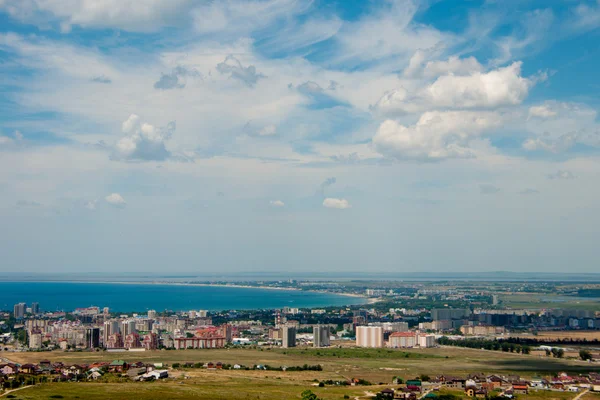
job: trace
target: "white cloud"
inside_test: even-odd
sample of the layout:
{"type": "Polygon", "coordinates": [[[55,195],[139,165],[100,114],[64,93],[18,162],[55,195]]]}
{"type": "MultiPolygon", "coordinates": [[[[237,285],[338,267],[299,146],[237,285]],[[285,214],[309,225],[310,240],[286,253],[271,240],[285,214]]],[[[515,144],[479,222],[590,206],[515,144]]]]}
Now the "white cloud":
{"type": "Polygon", "coordinates": [[[353,22],[346,22],[334,38],[339,46],[328,58],[328,62],[335,65],[354,66],[363,66],[370,63],[379,62],[378,67],[392,70],[397,67],[398,63],[406,59],[417,50],[432,48],[445,40],[446,36],[431,26],[415,23],[413,19],[419,8],[416,1],[387,1],[372,3],[378,5],[368,16],[353,22]]]}
{"type": "Polygon", "coordinates": [[[154,89],[166,90],[179,88],[180,89],[184,88],[186,84],[186,79],[189,77],[193,77],[202,78],[201,74],[197,70],[193,68],[188,68],[181,66],[177,66],[168,74],[161,73],[161,77],[154,85],[154,89]]]}
{"type": "Polygon", "coordinates": [[[557,112],[552,110],[549,106],[545,105],[540,105],[542,106],[534,106],[530,107],[529,112],[529,116],[532,117],[545,118],[549,118],[553,117],[557,115],[557,112]]]}
{"type": "Polygon", "coordinates": [[[382,123],[373,139],[373,143],[377,151],[384,155],[392,158],[422,161],[436,161],[451,158],[469,158],[475,155],[469,148],[469,142],[483,133],[499,126],[502,118],[497,113],[487,112],[452,111],[446,112],[434,111],[425,113],[421,116],[415,125],[405,126],[393,120],[387,120],[382,123]]]}
{"type": "Polygon", "coordinates": [[[544,136],[526,140],[521,147],[529,151],[533,151],[542,150],[554,153],[559,153],[571,149],[578,141],[578,134],[574,132],[560,136],[556,139],[544,136]]]}
{"type": "Polygon", "coordinates": [[[246,67],[243,66],[240,60],[230,54],[225,60],[217,65],[217,70],[222,74],[229,74],[230,77],[244,82],[247,86],[252,87],[257,83],[259,79],[266,78],[266,76],[257,72],[256,68],[253,64],[246,67]]]}
{"type": "Polygon", "coordinates": [[[141,123],[139,115],[131,114],[127,120],[122,123],[122,132],[126,135],[116,143],[112,158],[116,160],[135,161],[160,161],[169,158],[171,154],[165,147],[165,143],[171,136],[175,128],[175,123],[171,122],[166,128],[157,128],[150,124],[146,123],[141,123]]]}
{"type": "Polygon", "coordinates": [[[283,201],[279,200],[272,200],[268,203],[272,206],[275,207],[284,207],[285,205],[285,203],[283,201]]]}
{"type": "MultiPolygon", "coordinates": [[[[89,200],[91,201],[87,201],[84,205],[85,208],[92,211],[95,210],[96,210],[98,201],[96,200],[89,200]]],[[[113,195],[107,196],[106,201],[110,202],[107,198],[116,194],[111,194],[113,195]]],[[[118,196],[120,197],[121,196],[117,194],[117,196],[118,196]]],[[[121,198],[122,200],[122,197],[121,198]]],[[[124,200],[123,201],[124,203],[124,200]]]]}
{"type": "Polygon", "coordinates": [[[426,56],[422,50],[418,50],[411,58],[408,66],[404,71],[404,76],[411,78],[425,78],[430,79],[445,75],[467,76],[475,73],[479,73],[483,71],[483,66],[473,57],[461,58],[457,56],[451,56],[446,60],[436,60],[425,62],[426,56]]]}
{"type": "Polygon", "coordinates": [[[576,177],[571,171],[565,170],[560,170],[555,173],[551,174],[550,173],[547,177],[552,180],[571,180],[576,178],[576,177]]]}
{"type": "Polygon", "coordinates": [[[502,106],[511,106],[520,104],[527,96],[530,88],[534,85],[534,80],[521,77],[521,62],[516,62],[509,66],[493,70],[486,73],[475,72],[462,76],[452,74],[441,76],[429,85],[421,89],[417,89],[412,95],[406,89],[399,89],[386,93],[378,102],[374,109],[381,112],[402,114],[434,109],[496,108],[502,106]]]}
{"type": "Polygon", "coordinates": [[[546,118],[550,118],[556,116],[556,111],[552,110],[549,106],[545,105],[540,105],[542,106],[534,106],[529,108],[529,117],[546,118]]]}
{"type": "Polygon", "coordinates": [[[163,27],[178,24],[184,19],[194,2],[190,0],[49,0],[6,0],[0,3],[0,9],[6,10],[13,18],[42,27],[47,27],[55,23],[60,24],[62,32],[70,32],[71,26],[76,25],[86,28],[110,28],[141,32],[150,32],[159,30],[163,27]]]}
{"type": "Polygon", "coordinates": [[[512,65],[485,73],[475,73],[468,76],[455,76],[449,75],[440,77],[430,86],[426,90],[425,98],[430,100],[433,106],[460,108],[494,107],[519,104],[525,99],[532,84],[530,80],[521,77],[521,63],[516,61],[512,65]]]}
{"type": "Polygon", "coordinates": [[[540,150],[555,153],[560,153],[568,151],[577,145],[582,145],[596,148],[600,147],[600,125],[596,122],[597,112],[593,108],[577,103],[547,101],[542,104],[530,108],[527,121],[525,121],[525,126],[531,137],[524,141],[522,147],[527,150],[532,151],[540,150]]]}
{"type": "MultiPolygon", "coordinates": [[[[126,205],[126,201],[125,200],[120,194],[116,193],[113,193],[105,197],[105,201],[110,204],[117,207],[122,207],[126,205]]],[[[95,203],[94,206],[95,208],[95,203]]]]}
{"type": "Polygon", "coordinates": [[[216,34],[242,36],[247,35],[255,31],[263,29],[275,23],[280,20],[285,21],[291,17],[306,12],[311,8],[313,1],[279,0],[224,0],[206,2],[195,8],[191,14],[193,18],[195,31],[205,34],[216,34]]]}
{"type": "Polygon", "coordinates": [[[346,199],[330,198],[326,198],[323,202],[323,206],[327,208],[343,209],[347,209],[352,207],[346,199]]]}
{"type": "Polygon", "coordinates": [[[258,133],[259,136],[272,136],[277,134],[277,128],[275,125],[271,124],[272,125],[268,125],[262,128],[258,133]]]}
{"type": "Polygon", "coordinates": [[[430,61],[426,63],[423,73],[424,77],[429,78],[445,75],[467,76],[475,73],[479,73],[483,71],[483,67],[474,57],[460,58],[457,56],[452,56],[446,61],[430,61]]]}

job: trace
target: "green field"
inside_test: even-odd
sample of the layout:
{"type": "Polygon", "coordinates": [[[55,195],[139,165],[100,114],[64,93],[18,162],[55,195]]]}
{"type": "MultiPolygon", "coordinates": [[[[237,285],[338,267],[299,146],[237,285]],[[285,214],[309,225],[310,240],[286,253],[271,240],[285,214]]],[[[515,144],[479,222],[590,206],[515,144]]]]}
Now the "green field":
{"type": "MultiPolygon", "coordinates": [[[[324,399],[342,399],[345,394],[353,398],[365,398],[367,392],[374,393],[390,385],[394,375],[409,379],[424,374],[433,377],[440,374],[459,376],[477,372],[484,373],[517,374],[527,378],[537,374],[550,375],[563,370],[572,373],[600,371],[600,367],[574,360],[561,360],[543,357],[464,348],[446,347],[420,350],[402,350],[345,348],[314,349],[310,348],[280,349],[227,349],[109,353],[103,352],[0,353],[0,355],[21,363],[38,362],[43,358],[70,364],[123,359],[127,361],[160,362],[170,365],[176,362],[219,362],[252,366],[258,364],[267,364],[274,367],[283,366],[321,365],[324,371],[303,371],[215,370],[211,371],[200,368],[179,368],[170,370],[170,378],[163,382],[85,383],[60,383],[46,384],[14,392],[18,399],[50,399],[54,395],[61,395],[68,399],[155,399],[289,399],[299,398],[302,390],[311,389],[324,399]],[[330,387],[319,388],[314,386],[316,382],[324,380],[345,380],[351,378],[364,379],[380,386],[330,387]]],[[[551,399],[564,400],[574,398],[573,393],[565,397],[556,395],[551,399]]],[[[535,396],[547,398],[545,393],[540,393],[535,396]]]]}

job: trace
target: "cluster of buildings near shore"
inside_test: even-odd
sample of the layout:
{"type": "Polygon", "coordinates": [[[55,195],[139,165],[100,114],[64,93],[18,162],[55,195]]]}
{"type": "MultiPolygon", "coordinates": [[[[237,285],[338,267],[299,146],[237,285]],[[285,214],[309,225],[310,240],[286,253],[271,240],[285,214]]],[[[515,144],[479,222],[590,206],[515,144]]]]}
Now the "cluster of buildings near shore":
{"type": "Polygon", "coordinates": [[[38,303],[14,305],[12,314],[0,312],[0,343],[11,344],[17,349],[42,350],[62,349],[67,350],[104,348],[110,351],[141,351],[159,349],[187,349],[220,348],[230,345],[279,345],[285,348],[301,345],[319,347],[328,347],[332,339],[355,340],[356,347],[425,348],[436,346],[436,338],[443,335],[458,339],[468,337],[502,338],[514,327],[521,330],[541,321],[573,328],[596,326],[598,318],[594,311],[572,309],[568,310],[546,310],[536,313],[525,310],[449,308],[419,309],[390,308],[387,312],[375,309],[355,308],[303,309],[288,307],[278,310],[265,310],[240,314],[236,312],[209,313],[205,310],[192,310],[184,312],[158,312],[151,310],[143,314],[112,314],[108,308],[93,307],[79,308],[71,312],[42,312],[38,303]],[[6,321],[13,321],[9,327],[6,321]]]}

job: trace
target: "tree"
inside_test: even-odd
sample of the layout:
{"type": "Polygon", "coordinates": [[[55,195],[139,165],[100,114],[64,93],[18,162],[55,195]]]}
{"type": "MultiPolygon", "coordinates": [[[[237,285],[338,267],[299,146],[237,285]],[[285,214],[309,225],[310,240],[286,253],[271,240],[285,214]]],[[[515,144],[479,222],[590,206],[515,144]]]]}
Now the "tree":
{"type": "Polygon", "coordinates": [[[591,360],[593,359],[591,352],[585,349],[581,349],[579,352],[579,354],[580,358],[584,361],[591,360]]]}
{"type": "Polygon", "coordinates": [[[316,396],[318,395],[314,394],[311,390],[306,390],[302,392],[301,395],[302,400],[321,400],[316,396]]]}
{"type": "Polygon", "coordinates": [[[563,358],[564,354],[564,350],[561,348],[552,348],[551,352],[553,356],[553,357],[558,358],[563,358]]]}

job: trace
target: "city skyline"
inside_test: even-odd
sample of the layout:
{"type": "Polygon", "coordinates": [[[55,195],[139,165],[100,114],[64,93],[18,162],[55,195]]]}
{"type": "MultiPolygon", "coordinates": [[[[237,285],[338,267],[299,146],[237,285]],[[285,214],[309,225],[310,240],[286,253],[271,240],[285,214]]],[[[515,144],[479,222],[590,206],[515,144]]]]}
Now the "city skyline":
{"type": "Polygon", "coordinates": [[[226,276],[257,273],[345,275],[392,272],[398,275],[471,272],[594,273],[600,252],[595,244],[600,218],[599,160],[600,134],[597,64],[600,60],[600,2],[593,0],[576,2],[412,1],[321,1],[265,0],[212,2],[179,0],[85,2],[72,0],[28,1],[0,0],[0,247],[2,272],[22,273],[226,276]]]}

